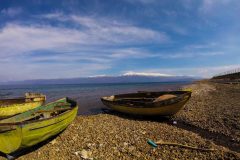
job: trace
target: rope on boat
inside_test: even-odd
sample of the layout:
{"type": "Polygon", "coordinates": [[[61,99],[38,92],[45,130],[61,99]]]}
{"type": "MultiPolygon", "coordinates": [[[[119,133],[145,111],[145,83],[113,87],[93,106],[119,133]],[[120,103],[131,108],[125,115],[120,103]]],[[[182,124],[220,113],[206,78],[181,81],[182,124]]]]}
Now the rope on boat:
{"type": "Polygon", "coordinates": [[[149,140],[146,142],[150,145],[155,148],[159,145],[164,145],[179,146],[185,148],[197,150],[206,151],[214,151],[217,149],[207,148],[200,148],[195,146],[191,146],[177,143],[169,142],[165,142],[161,140],[160,140],[156,142],[152,141],[153,140],[149,140]]]}

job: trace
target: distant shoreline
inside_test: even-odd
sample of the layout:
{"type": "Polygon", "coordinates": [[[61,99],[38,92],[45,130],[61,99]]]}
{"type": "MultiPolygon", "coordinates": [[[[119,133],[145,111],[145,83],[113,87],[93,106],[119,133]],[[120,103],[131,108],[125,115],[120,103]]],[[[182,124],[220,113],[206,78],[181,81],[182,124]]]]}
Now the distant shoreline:
{"type": "Polygon", "coordinates": [[[10,86],[10,85],[14,86],[27,85],[25,86],[30,85],[124,85],[139,84],[156,84],[160,83],[165,84],[183,83],[192,83],[196,81],[197,80],[193,80],[189,81],[172,81],[168,82],[170,81],[156,82],[119,82],[121,83],[117,82],[114,82],[110,83],[112,82],[104,83],[66,83],[52,84],[48,83],[50,84],[39,83],[33,84],[1,84],[0,82],[0,86],[10,86]]]}
{"type": "Polygon", "coordinates": [[[57,79],[41,79],[29,80],[15,81],[1,82],[0,84],[9,85],[13,84],[17,85],[30,84],[36,85],[41,84],[97,84],[120,83],[150,83],[167,82],[171,82],[190,81],[194,81],[200,79],[200,78],[184,76],[150,76],[125,75],[121,76],[112,76],[92,77],[83,77],[77,78],[57,79]]]}

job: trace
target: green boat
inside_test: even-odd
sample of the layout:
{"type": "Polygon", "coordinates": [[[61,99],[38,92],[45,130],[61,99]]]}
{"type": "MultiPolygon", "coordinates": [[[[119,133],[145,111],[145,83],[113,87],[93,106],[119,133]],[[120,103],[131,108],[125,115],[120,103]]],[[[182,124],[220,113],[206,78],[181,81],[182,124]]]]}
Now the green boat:
{"type": "Polygon", "coordinates": [[[62,131],[73,121],[77,114],[78,107],[76,102],[68,98],[64,98],[48,104],[44,106],[41,106],[31,110],[22,113],[7,119],[0,120],[0,152],[4,153],[8,155],[9,154],[31,146],[35,145],[48,139],[56,135],[62,131]]]}

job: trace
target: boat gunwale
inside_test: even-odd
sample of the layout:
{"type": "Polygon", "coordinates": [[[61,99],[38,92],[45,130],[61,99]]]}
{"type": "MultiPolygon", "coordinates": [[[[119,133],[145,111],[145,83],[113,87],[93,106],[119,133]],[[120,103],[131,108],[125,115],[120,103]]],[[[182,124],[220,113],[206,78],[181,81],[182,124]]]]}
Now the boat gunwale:
{"type": "Polygon", "coordinates": [[[22,122],[8,123],[1,123],[0,121],[0,128],[2,126],[6,126],[7,124],[7,126],[11,125],[12,126],[16,126],[28,124],[36,122],[41,122],[47,120],[48,120],[59,117],[64,114],[70,112],[77,107],[79,106],[76,106],[72,108],[71,109],[61,113],[56,116],[51,117],[39,120],[26,121],[22,122]]]}
{"type": "MultiPolygon", "coordinates": [[[[59,123],[65,120],[65,119],[67,119],[72,116],[71,115],[65,118],[65,119],[62,119],[63,120],[58,121],[51,124],[46,125],[41,127],[37,127],[37,128],[30,128],[29,130],[33,131],[32,130],[37,130],[37,129],[45,128],[45,127],[51,126],[59,123]]],[[[46,119],[47,120],[51,119],[50,117],[49,119],[46,119]]],[[[69,112],[73,110],[69,110],[69,112]]],[[[66,113],[66,112],[63,112],[66,113]]],[[[59,114],[60,115],[60,114],[59,114]]],[[[57,116],[56,116],[57,117],[57,116]]],[[[44,120],[45,120],[45,119],[44,120]]],[[[41,122],[41,121],[40,122],[41,122]]]]}
{"type": "MultiPolygon", "coordinates": [[[[34,99],[32,98],[18,97],[19,98],[4,99],[0,99],[0,103],[3,103],[1,104],[0,104],[0,108],[9,107],[10,105],[19,104],[26,104],[39,102],[43,102],[46,100],[42,99],[44,100],[30,101],[26,101],[26,99],[34,99]]],[[[41,97],[34,97],[37,98],[43,98],[41,97]]]]}

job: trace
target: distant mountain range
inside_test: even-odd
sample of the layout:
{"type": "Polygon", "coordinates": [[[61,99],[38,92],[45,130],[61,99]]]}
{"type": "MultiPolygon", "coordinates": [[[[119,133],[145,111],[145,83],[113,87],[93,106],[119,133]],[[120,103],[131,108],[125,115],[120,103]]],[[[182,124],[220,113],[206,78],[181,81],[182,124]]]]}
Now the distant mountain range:
{"type": "Polygon", "coordinates": [[[145,75],[123,75],[119,76],[106,76],[86,77],[75,78],[63,79],[39,79],[33,80],[15,81],[5,82],[1,84],[82,84],[89,83],[87,84],[100,83],[135,83],[154,82],[170,82],[189,81],[193,81],[201,78],[199,78],[184,76],[169,76],[163,75],[165,76],[153,75],[149,75],[151,76],[145,75]]]}

